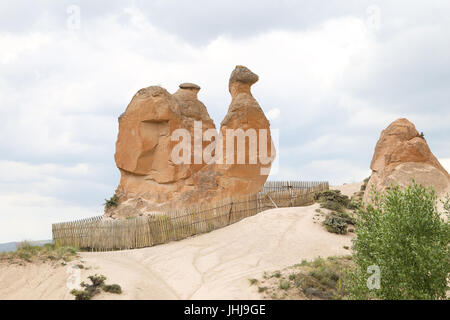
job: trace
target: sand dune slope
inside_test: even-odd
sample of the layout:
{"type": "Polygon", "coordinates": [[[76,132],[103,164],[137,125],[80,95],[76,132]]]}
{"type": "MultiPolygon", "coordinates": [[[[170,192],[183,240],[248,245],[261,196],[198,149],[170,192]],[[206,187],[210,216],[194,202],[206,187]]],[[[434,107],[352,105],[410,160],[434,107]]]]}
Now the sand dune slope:
{"type": "MultiPolygon", "coordinates": [[[[255,286],[249,286],[248,278],[260,277],[263,271],[273,271],[299,262],[303,259],[312,259],[318,256],[344,255],[350,252],[343,246],[351,246],[351,235],[338,235],[329,233],[318,223],[315,210],[318,204],[306,207],[272,209],[229,226],[212,232],[180,241],[143,249],[98,253],[80,253],[80,259],[89,270],[81,270],[82,280],[94,273],[103,274],[108,278],[107,283],[119,283],[124,291],[122,295],[101,294],[98,299],[259,299],[255,286]]],[[[45,265],[37,266],[30,265],[23,267],[12,267],[0,266],[0,299],[73,299],[66,287],[66,267],[53,268],[45,265]]],[[[70,263],[78,264],[79,260],[70,263]]]]}

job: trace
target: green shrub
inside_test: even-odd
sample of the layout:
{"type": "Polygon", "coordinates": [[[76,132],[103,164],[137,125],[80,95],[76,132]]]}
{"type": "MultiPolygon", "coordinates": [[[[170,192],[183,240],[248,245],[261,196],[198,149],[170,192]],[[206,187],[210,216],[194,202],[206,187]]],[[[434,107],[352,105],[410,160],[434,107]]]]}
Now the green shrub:
{"type": "Polygon", "coordinates": [[[331,213],[339,217],[344,220],[347,224],[354,225],[356,224],[356,220],[349,214],[345,212],[339,212],[335,213],[331,213]]]}
{"type": "Polygon", "coordinates": [[[102,275],[96,275],[92,276],[89,276],[88,278],[92,283],[93,286],[98,287],[102,286],[103,285],[105,280],[106,280],[106,277],[102,275]]]}
{"type": "Polygon", "coordinates": [[[110,208],[117,207],[118,205],[119,197],[115,194],[109,199],[105,199],[104,208],[105,206],[105,211],[109,210],[110,208]]]}
{"type": "Polygon", "coordinates": [[[347,226],[350,225],[355,225],[356,223],[355,219],[345,212],[331,212],[331,213],[327,215],[323,223],[328,231],[332,233],[341,234],[346,234],[347,232],[347,226]]]}
{"type": "Polygon", "coordinates": [[[18,252],[18,257],[28,262],[32,262],[31,261],[32,256],[30,252],[23,251],[19,251],[21,252],[18,252]]]}
{"type": "MultiPolygon", "coordinates": [[[[357,224],[356,235],[353,248],[354,260],[358,266],[352,280],[352,297],[360,299],[446,299],[446,293],[449,288],[447,282],[450,271],[450,257],[449,253],[450,233],[449,223],[440,216],[436,206],[436,196],[433,190],[417,184],[413,180],[413,184],[403,189],[397,187],[391,187],[385,194],[380,194],[372,190],[372,204],[365,209],[360,211],[357,224]],[[380,271],[380,288],[371,290],[368,287],[368,281],[372,274],[368,272],[370,266],[378,266],[380,271]]],[[[445,205],[447,213],[450,203],[448,197],[445,205]]]]}
{"type": "Polygon", "coordinates": [[[330,210],[339,212],[343,212],[345,207],[342,204],[335,202],[327,200],[328,201],[323,201],[320,203],[322,208],[325,208],[330,210]]]}
{"type": "Polygon", "coordinates": [[[443,202],[443,206],[446,214],[448,219],[449,217],[450,219],[450,195],[448,194],[447,193],[445,201],[441,201],[443,202]]]}
{"type": "Polygon", "coordinates": [[[355,210],[360,209],[358,208],[362,205],[361,202],[357,201],[351,201],[347,207],[347,208],[351,210],[355,210]]]}
{"type": "Polygon", "coordinates": [[[70,291],[71,294],[75,296],[75,300],[90,300],[92,297],[92,293],[91,293],[86,290],[78,290],[74,289],[70,291]]]}
{"type": "Polygon", "coordinates": [[[320,257],[318,257],[310,263],[306,262],[308,263],[305,265],[310,265],[314,268],[320,267],[324,265],[325,263],[325,259],[323,259],[323,258],[319,256],[320,257]]]}
{"type": "Polygon", "coordinates": [[[339,216],[334,214],[329,214],[325,219],[323,223],[325,226],[328,232],[339,234],[346,234],[347,232],[347,223],[345,219],[339,216]]]}
{"type": "Polygon", "coordinates": [[[340,190],[325,190],[327,191],[317,192],[314,196],[314,200],[320,203],[321,207],[331,210],[340,212],[344,212],[345,208],[349,207],[351,203],[349,197],[345,195],[341,194],[340,190]]]}
{"type": "Polygon", "coordinates": [[[16,245],[16,249],[19,251],[36,251],[38,248],[38,246],[32,245],[28,240],[27,242],[26,240],[21,242],[16,245]]]}
{"type": "Polygon", "coordinates": [[[290,288],[290,282],[285,280],[280,280],[279,284],[279,288],[283,290],[286,290],[290,288]]]}
{"type": "Polygon", "coordinates": [[[100,288],[104,290],[102,291],[118,294],[122,293],[122,290],[120,286],[116,284],[109,285],[105,284],[106,277],[102,275],[96,275],[92,275],[87,278],[91,281],[91,284],[87,284],[83,281],[80,285],[85,289],[79,290],[74,289],[70,293],[74,295],[76,300],[89,300],[95,295],[100,293],[100,288]]]}
{"type": "Polygon", "coordinates": [[[122,293],[122,289],[121,289],[120,285],[116,284],[111,284],[113,285],[103,285],[102,287],[103,291],[116,294],[120,294],[122,293]]]}

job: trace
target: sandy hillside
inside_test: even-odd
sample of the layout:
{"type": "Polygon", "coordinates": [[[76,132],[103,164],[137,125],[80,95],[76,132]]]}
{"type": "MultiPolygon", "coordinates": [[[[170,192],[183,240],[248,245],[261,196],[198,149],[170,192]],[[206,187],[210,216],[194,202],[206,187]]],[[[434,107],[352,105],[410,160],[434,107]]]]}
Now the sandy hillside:
{"type": "MultiPolygon", "coordinates": [[[[67,266],[51,266],[47,264],[18,266],[0,265],[0,299],[73,299],[66,286],[68,268],[80,262],[90,270],[81,269],[82,280],[95,273],[104,275],[108,278],[107,283],[119,283],[124,291],[122,295],[101,294],[98,298],[105,299],[259,299],[255,286],[250,286],[248,279],[262,276],[263,271],[274,271],[299,262],[303,259],[312,259],[318,256],[344,255],[350,252],[343,246],[351,246],[352,235],[338,235],[327,232],[319,223],[316,210],[320,206],[316,204],[308,207],[282,208],[269,210],[226,227],[212,232],[187,239],[144,249],[97,253],[81,253],[80,258],[72,262],[67,266]]],[[[350,195],[360,187],[355,184],[340,186],[343,193],[350,195]]]]}

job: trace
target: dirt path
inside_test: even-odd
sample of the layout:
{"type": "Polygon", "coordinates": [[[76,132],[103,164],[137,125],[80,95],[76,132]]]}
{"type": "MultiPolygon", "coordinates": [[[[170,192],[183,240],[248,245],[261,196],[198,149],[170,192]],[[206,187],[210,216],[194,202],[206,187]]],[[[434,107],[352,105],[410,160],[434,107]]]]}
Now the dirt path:
{"type": "MultiPolygon", "coordinates": [[[[229,226],[212,232],[180,241],[143,249],[98,253],[80,253],[81,261],[89,270],[81,269],[81,277],[83,281],[88,276],[96,273],[106,275],[108,283],[119,283],[124,291],[122,295],[101,294],[98,299],[259,299],[255,286],[250,286],[248,279],[261,276],[264,271],[274,271],[299,262],[303,259],[312,259],[318,256],[343,255],[350,253],[344,246],[351,246],[351,235],[339,235],[328,233],[319,223],[315,222],[317,205],[305,207],[272,209],[229,226]]],[[[47,265],[30,265],[23,267],[0,267],[0,299],[73,299],[66,287],[67,267],[54,268],[47,265]]],[[[78,260],[70,264],[78,264],[78,260]]]]}

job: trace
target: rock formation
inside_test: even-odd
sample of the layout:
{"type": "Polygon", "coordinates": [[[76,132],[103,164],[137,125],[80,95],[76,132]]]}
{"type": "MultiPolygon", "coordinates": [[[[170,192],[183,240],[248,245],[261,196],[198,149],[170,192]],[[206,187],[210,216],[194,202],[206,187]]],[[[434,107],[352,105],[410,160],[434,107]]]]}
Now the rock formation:
{"type": "Polygon", "coordinates": [[[183,83],[177,92],[171,94],[161,87],[153,86],[139,90],[132,99],[126,110],[119,118],[119,131],[116,145],[115,162],[121,173],[121,180],[116,192],[119,202],[118,206],[107,210],[106,215],[116,218],[140,215],[170,207],[180,208],[197,204],[203,201],[211,201],[230,196],[235,196],[258,192],[263,186],[267,178],[275,154],[270,134],[269,122],[250,91],[250,87],[258,80],[258,76],[245,67],[238,65],[231,75],[229,85],[232,101],[227,114],[218,133],[205,105],[196,97],[201,87],[191,83],[183,83]],[[231,158],[227,152],[227,141],[235,140],[234,151],[238,151],[239,139],[225,136],[230,130],[242,129],[245,133],[254,129],[258,137],[256,152],[257,163],[250,162],[254,152],[248,140],[244,145],[245,163],[229,163],[231,158]],[[266,130],[267,144],[260,143],[259,134],[261,128],[266,130]],[[271,157],[260,161],[260,156],[267,155],[271,157]],[[211,156],[206,159],[205,152],[211,156]],[[223,134],[223,140],[219,133],[223,134]]]}
{"type": "Polygon", "coordinates": [[[445,170],[431,151],[423,135],[418,132],[413,123],[403,118],[395,121],[382,131],[380,138],[376,146],[374,155],[371,164],[372,174],[365,192],[364,198],[365,202],[370,200],[370,192],[373,185],[377,191],[383,191],[392,185],[406,185],[410,184],[412,179],[425,186],[433,186],[438,196],[441,196],[450,189],[450,177],[447,171],[445,170]]]}

